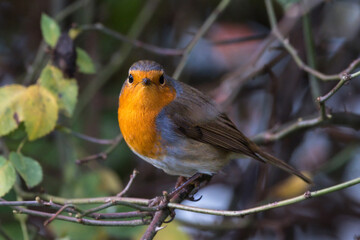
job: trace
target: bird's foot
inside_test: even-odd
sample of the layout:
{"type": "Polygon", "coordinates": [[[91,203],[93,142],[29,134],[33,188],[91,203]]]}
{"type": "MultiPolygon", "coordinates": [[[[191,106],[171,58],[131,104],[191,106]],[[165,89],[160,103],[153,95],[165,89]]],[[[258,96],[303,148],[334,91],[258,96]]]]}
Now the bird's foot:
{"type": "Polygon", "coordinates": [[[168,193],[165,191],[163,191],[163,195],[162,196],[158,196],[150,200],[148,206],[151,207],[156,207],[158,211],[159,210],[162,210],[166,208],[168,203],[170,202],[170,198],[168,193]]]}
{"type": "Polygon", "coordinates": [[[157,211],[167,209],[169,212],[170,219],[166,221],[163,222],[165,223],[170,223],[174,219],[176,214],[174,209],[168,208],[168,203],[169,203],[171,198],[170,198],[168,193],[165,191],[164,191],[162,196],[158,196],[154,198],[149,201],[149,207],[155,207],[157,211]]]}

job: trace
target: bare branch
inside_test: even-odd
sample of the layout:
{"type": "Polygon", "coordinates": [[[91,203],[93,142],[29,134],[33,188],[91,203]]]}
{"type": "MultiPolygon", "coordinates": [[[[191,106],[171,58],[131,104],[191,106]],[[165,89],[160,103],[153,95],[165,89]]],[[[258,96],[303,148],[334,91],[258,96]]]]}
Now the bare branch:
{"type": "MultiPolygon", "coordinates": [[[[55,219],[71,222],[77,223],[85,225],[106,226],[136,226],[145,225],[147,221],[141,220],[131,220],[115,221],[111,221],[97,220],[82,218],[78,219],[78,218],[60,215],[58,215],[55,219]]],[[[16,214],[25,214],[42,217],[51,218],[55,215],[55,214],[39,211],[18,207],[12,207],[15,209],[14,212],[16,214]]]]}
{"type": "Polygon", "coordinates": [[[82,30],[97,30],[106,34],[113,37],[114,38],[131,44],[136,47],[141,48],[153,53],[161,55],[176,56],[182,55],[184,51],[183,49],[176,49],[159,47],[151,44],[145,43],[135,39],[132,39],[120,33],[110,29],[104,26],[100,23],[96,23],[98,24],[90,25],[86,25],[79,27],[82,30]]]}
{"type": "Polygon", "coordinates": [[[97,160],[99,159],[104,160],[108,157],[106,156],[115,149],[121,141],[122,140],[122,136],[120,133],[113,141],[112,145],[107,148],[104,152],[102,152],[92,155],[85,157],[81,159],[76,160],[76,164],[83,164],[92,160],[97,160]]]}
{"type": "Polygon", "coordinates": [[[45,221],[43,225],[46,226],[50,223],[58,216],[59,216],[59,214],[63,212],[66,208],[70,207],[70,205],[64,205],[54,214],[53,215],[53,216],[49,218],[49,219],[45,221]]]}
{"type": "Polygon", "coordinates": [[[118,194],[116,195],[117,197],[121,197],[125,195],[131,186],[136,176],[139,172],[135,169],[134,169],[132,174],[130,175],[130,179],[128,183],[124,189],[118,194]]]}
{"type": "Polygon", "coordinates": [[[360,128],[360,115],[355,114],[347,112],[339,112],[335,113],[328,114],[327,118],[325,119],[320,116],[316,117],[300,118],[296,121],[292,123],[287,123],[281,126],[274,129],[269,130],[259,134],[251,139],[258,144],[263,144],[275,141],[281,139],[290,135],[296,132],[308,129],[314,127],[322,125],[335,125],[351,127],[351,128],[358,129],[360,128]]]}
{"type": "MultiPolygon", "coordinates": [[[[267,12],[268,12],[271,28],[272,28],[272,32],[282,44],[291,56],[300,69],[302,69],[323,81],[328,81],[339,80],[342,78],[342,74],[344,71],[338,74],[331,75],[327,75],[320,72],[312,68],[303,62],[297,53],[297,50],[290,44],[288,39],[285,38],[279,30],[277,26],[276,19],[273,7],[271,0],[265,0],[267,12]]],[[[350,65],[345,71],[349,71],[347,70],[352,69],[360,62],[358,60],[353,61],[350,65]]],[[[354,74],[356,75],[351,75],[351,77],[354,77],[360,75],[360,71],[354,74]]]]}
{"type": "Polygon", "coordinates": [[[217,210],[211,210],[202,208],[187,206],[175,203],[169,203],[168,206],[172,208],[194,212],[215,215],[233,217],[242,217],[247,215],[265,211],[276,208],[294,204],[308,199],[321,196],[330,193],[344,189],[355,185],[360,183],[360,177],[352,180],[327,188],[321,190],[309,192],[305,192],[304,194],[297,197],[292,198],[281,201],[271,203],[257,207],[239,211],[217,210]]]}
{"type": "Polygon", "coordinates": [[[182,58],[179,63],[173,75],[173,78],[178,79],[182,71],[185,66],[191,51],[196,44],[200,39],[208,30],[217,18],[222,11],[227,7],[230,2],[230,0],[222,0],[218,5],[213,11],[203,24],[189,44],[187,46],[184,51],[182,58]]]}
{"type": "MultiPolygon", "coordinates": [[[[276,208],[294,204],[310,198],[317,197],[350,187],[360,183],[360,177],[352,180],[336,185],[316,191],[307,192],[300,196],[277,202],[267,204],[257,207],[239,211],[216,210],[194,207],[184,205],[177,203],[182,201],[193,188],[193,185],[188,185],[185,191],[175,197],[172,202],[166,205],[171,208],[207,214],[232,217],[242,217],[246,215],[257,213],[276,208]]],[[[114,226],[136,226],[146,224],[146,221],[142,220],[124,221],[100,221],[82,218],[77,218],[60,215],[57,215],[57,219],[89,225],[114,226]]],[[[41,204],[37,201],[24,201],[8,202],[0,198],[0,204],[11,206],[16,210],[15,213],[22,213],[44,217],[54,217],[55,214],[15,207],[16,205],[31,206],[37,204],[41,204]]],[[[151,224],[147,232],[143,237],[143,239],[151,239],[169,214],[170,214],[170,210],[166,208],[156,212],[151,224]]],[[[104,201],[106,198],[94,198],[92,199],[68,199],[67,202],[76,202],[80,204],[87,204],[91,202],[100,202],[100,200],[104,201]]],[[[140,216],[137,212],[130,212],[128,213],[119,213],[111,215],[109,218],[120,216],[140,216]]],[[[139,202],[140,204],[144,204],[148,203],[148,200],[145,201],[137,199],[127,198],[120,198],[122,202],[128,201],[131,202],[139,202]]],[[[106,217],[106,214],[98,215],[100,217],[106,217]]],[[[146,216],[150,213],[144,213],[141,216],[146,216]]]]}
{"type": "Polygon", "coordinates": [[[57,127],[57,130],[60,130],[66,133],[72,134],[74,136],[80,139],[82,139],[86,141],[98,144],[105,145],[110,145],[115,143],[121,138],[121,134],[116,137],[113,139],[101,139],[93,137],[80,133],[74,131],[65,127],[57,127]]]}

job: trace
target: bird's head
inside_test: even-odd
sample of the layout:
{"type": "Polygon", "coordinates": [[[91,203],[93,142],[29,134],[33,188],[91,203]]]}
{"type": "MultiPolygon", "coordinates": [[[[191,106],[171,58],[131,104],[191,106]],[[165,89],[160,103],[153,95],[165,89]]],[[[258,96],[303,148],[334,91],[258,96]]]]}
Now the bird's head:
{"type": "Polygon", "coordinates": [[[159,64],[153,61],[145,60],[140,61],[136,62],[130,67],[128,76],[125,82],[120,97],[127,95],[123,97],[130,98],[135,103],[148,105],[150,107],[156,104],[163,106],[167,105],[171,101],[175,98],[176,92],[174,88],[169,81],[168,77],[165,74],[163,67],[159,64]]]}

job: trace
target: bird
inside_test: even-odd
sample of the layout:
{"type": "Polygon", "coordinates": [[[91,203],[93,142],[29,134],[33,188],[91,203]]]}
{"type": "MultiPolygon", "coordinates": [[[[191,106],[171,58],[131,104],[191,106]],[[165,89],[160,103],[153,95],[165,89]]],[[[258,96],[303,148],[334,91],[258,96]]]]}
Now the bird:
{"type": "Polygon", "coordinates": [[[188,178],[198,174],[213,175],[217,173],[233,159],[237,156],[244,155],[256,160],[274,165],[300,178],[310,184],[311,180],[293,167],[281,160],[264,151],[240,131],[225,113],[221,111],[211,99],[200,91],[180,81],[174,79],[167,75],[163,67],[155,61],[147,60],[140,60],[131,65],[126,79],[123,85],[119,96],[118,115],[118,122],[123,138],[131,150],[142,159],[169,174],[188,178]]]}

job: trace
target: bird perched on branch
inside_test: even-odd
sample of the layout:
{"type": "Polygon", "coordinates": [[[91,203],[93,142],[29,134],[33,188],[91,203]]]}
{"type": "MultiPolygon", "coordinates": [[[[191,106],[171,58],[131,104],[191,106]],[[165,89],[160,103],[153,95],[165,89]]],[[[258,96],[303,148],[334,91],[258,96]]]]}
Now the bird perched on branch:
{"type": "Polygon", "coordinates": [[[124,139],[133,152],[141,158],[169,174],[186,177],[190,177],[198,173],[213,175],[223,168],[237,154],[245,155],[262,162],[269,163],[299,177],[308,183],[312,181],[291,166],[262,150],[242,133],[224,113],[220,112],[208,97],[193,87],[173,79],[166,74],[162,66],[153,61],[143,60],[135,63],[130,67],[128,77],[124,83],[119,97],[118,118],[119,125],[124,139]]]}

